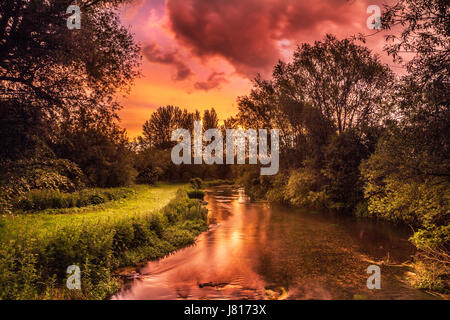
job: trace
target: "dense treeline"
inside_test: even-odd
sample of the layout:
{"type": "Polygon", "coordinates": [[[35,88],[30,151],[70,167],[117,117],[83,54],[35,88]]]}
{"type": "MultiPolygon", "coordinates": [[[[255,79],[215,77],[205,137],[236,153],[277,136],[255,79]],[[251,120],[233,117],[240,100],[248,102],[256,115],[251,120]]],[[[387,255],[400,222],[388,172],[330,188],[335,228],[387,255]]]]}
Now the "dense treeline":
{"type": "Polygon", "coordinates": [[[401,25],[403,29],[399,36],[388,35],[385,50],[400,62],[402,52],[412,52],[415,56],[405,64],[407,73],[398,78],[363,46],[357,44],[355,39],[338,40],[331,35],[313,45],[306,44],[299,46],[291,63],[280,62],[274,69],[271,80],[256,78],[250,96],[239,97],[239,112],[234,121],[246,127],[278,128],[282,130],[282,172],[273,178],[261,178],[257,171],[248,166],[237,170],[237,178],[254,197],[264,197],[273,202],[280,202],[298,206],[326,207],[409,225],[416,231],[411,240],[420,250],[415,266],[418,274],[417,286],[441,290],[448,289],[450,258],[449,254],[450,238],[449,210],[450,190],[450,147],[449,69],[450,63],[450,21],[449,8],[444,1],[402,1],[387,9],[382,19],[384,30],[401,25]]]}
{"type": "Polygon", "coordinates": [[[192,178],[196,177],[214,179],[229,177],[230,168],[226,165],[218,164],[209,165],[205,164],[197,165],[191,165],[187,164],[175,165],[171,160],[171,152],[172,148],[177,142],[171,141],[172,131],[178,128],[188,129],[193,137],[194,121],[202,121],[202,132],[212,128],[220,128],[225,131],[225,126],[219,126],[219,120],[215,109],[205,110],[202,115],[199,111],[190,112],[185,109],[183,110],[178,107],[168,105],[157,109],[143,125],[143,135],[135,141],[136,155],[136,159],[135,166],[139,173],[136,180],[141,183],[153,183],[158,180],[181,181],[187,181],[192,178]]]}
{"type": "Polygon", "coordinates": [[[52,190],[56,192],[75,192],[87,187],[108,187],[125,186],[135,182],[152,184],[158,181],[186,181],[195,177],[215,179],[234,178],[254,197],[296,206],[322,207],[410,225],[416,231],[411,241],[421,250],[416,265],[419,274],[418,285],[426,288],[443,289],[448,286],[450,233],[449,217],[450,135],[449,80],[450,20],[449,7],[444,0],[402,0],[385,10],[382,20],[383,29],[401,28],[387,38],[385,51],[401,62],[402,52],[413,52],[413,58],[405,64],[406,74],[397,76],[359,41],[365,38],[341,39],[329,35],[313,44],[300,44],[289,62],[280,62],[274,67],[271,79],[255,78],[249,95],[238,98],[238,113],[220,125],[215,109],[191,112],[175,106],[159,107],[144,124],[142,136],[131,142],[118,123],[118,94],[126,92],[139,72],[140,50],[129,31],[120,25],[115,5],[125,1],[80,1],[83,11],[83,29],[67,30],[64,13],[70,1],[12,0],[0,3],[0,190],[0,211],[11,213],[13,204],[33,198],[37,190],[52,190]],[[171,132],[178,127],[192,131],[195,120],[202,120],[203,131],[212,128],[225,128],[280,129],[280,172],[274,176],[260,176],[260,169],[253,165],[174,165],[169,157],[172,149],[171,132]]]}

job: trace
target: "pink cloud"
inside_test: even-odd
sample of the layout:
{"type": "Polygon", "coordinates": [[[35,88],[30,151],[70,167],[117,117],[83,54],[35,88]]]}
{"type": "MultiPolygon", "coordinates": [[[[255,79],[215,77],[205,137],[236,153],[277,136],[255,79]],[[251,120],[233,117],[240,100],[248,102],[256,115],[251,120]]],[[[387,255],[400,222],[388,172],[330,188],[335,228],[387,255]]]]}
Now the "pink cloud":
{"type": "Polygon", "coordinates": [[[178,51],[165,52],[154,43],[152,43],[143,47],[142,51],[147,60],[151,62],[159,63],[173,66],[176,70],[176,74],[173,79],[179,81],[184,80],[188,78],[193,74],[191,70],[181,59],[178,55],[178,51]]]}
{"type": "Polygon", "coordinates": [[[224,73],[222,72],[212,72],[206,81],[200,81],[195,83],[194,86],[195,89],[200,90],[208,91],[215,88],[220,88],[220,85],[225,82],[229,81],[224,77],[224,73]]]}
{"type": "Polygon", "coordinates": [[[368,16],[365,10],[368,5],[365,1],[329,0],[325,1],[247,0],[166,0],[166,14],[168,18],[170,27],[176,39],[180,44],[189,48],[194,55],[202,58],[214,56],[223,57],[233,65],[239,74],[252,78],[259,72],[264,74],[270,72],[273,65],[282,57],[279,45],[280,41],[292,40],[293,45],[299,43],[322,39],[326,33],[335,33],[339,38],[369,31],[365,26],[365,22],[368,16]]]}

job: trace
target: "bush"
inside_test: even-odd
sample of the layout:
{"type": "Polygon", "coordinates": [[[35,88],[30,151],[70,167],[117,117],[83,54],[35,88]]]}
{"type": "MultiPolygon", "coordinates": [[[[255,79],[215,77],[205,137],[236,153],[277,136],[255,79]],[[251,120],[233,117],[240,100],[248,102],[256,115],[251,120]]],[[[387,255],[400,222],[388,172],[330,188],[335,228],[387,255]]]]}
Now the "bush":
{"type": "Polygon", "coordinates": [[[325,207],[329,205],[328,197],[326,193],[322,188],[322,184],[320,182],[320,176],[312,170],[302,169],[300,170],[292,171],[289,177],[289,179],[284,191],[284,199],[294,206],[305,207],[312,207],[316,208],[325,207]]]}
{"type": "Polygon", "coordinates": [[[450,290],[450,257],[449,253],[450,243],[450,225],[444,226],[431,226],[425,229],[418,230],[410,239],[413,244],[419,249],[413,266],[416,272],[417,276],[415,283],[418,288],[433,290],[442,292],[446,292],[450,290]]]}
{"type": "Polygon", "coordinates": [[[141,171],[139,173],[137,177],[137,182],[140,183],[151,184],[155,184],[163,173],[163,170],[159,167],[153,168],[155,167],[149,166],[147,167],[141,171]]]}
{"type": "Polygon", "coordinates": [[[191,190],[187,192],[189,198],[192,199],[198,199],[203,200],[204,198],[205,193],[203,191],[199,190],[191,190]]]}
{"type": "Polygon", "coordinates": [[[195,189],[200,189],[202,186],[202,179],[197,177],[195,178],[190,179],[190,183],[192,188],[195,189]]]}
{"type": "Polygon", "coordinates": [[[266,199],[271,203],[283,204],[287,204],[288,202],[284,194],[284,190],[286,186],[287,180],[289,176],[284,172],[281,172],[275,176],[271,187],[266,194],[266,199]]]}
{"type": "MultiPolygon", "coordinates": [[[[11,213],[14,199],[18,198],[31,190],[42,190],[46,189],[59,190],[67,192],[73,192],[84,187],[84,175],[77,165],[65,159],[54,159],[50,160],[34,160],[10,162],[5,162],[0,165],[0,213],[11,213]]],[[[24,207],[31,205],[23,203],[24,207]]]]}
{"type": "Polygon", "coordinates": [[[134,192],[128,188],[120,188],[118,189],[86,189],[78,192],[70,193],[63,193],[57,190],[32,190],[17,198],[13,202],[13,208],[17,210],[31,211],[32,210],[59,209],[77,207],[82,207],[90,205],[97,205],[108,201],[121,199],[127,197],[134,192]]]}
{"type": "Polygon", "coordinates": [[[64,159],[54,159],[50,160],[39,160],[19,161],[2,165],[2,169],[6,169],[0,177],[1,186],[6,186],[13,183],[15,188],[25,191],[36,189],[51,189],[69,192],[81,189],[84,185],[84,175],[78,166],[74,163],[64,159]]]}
{"type": "Polygon", "coordinates": [[[238,165],[232,167],[233,175],[237,177],[236,184],[244,186],[246,194],[250,196],[253,199],[264,199],[268,190],[272,187],[273,176],[261,176],[259,166],[244,164],[246,165],[238,165]]]}

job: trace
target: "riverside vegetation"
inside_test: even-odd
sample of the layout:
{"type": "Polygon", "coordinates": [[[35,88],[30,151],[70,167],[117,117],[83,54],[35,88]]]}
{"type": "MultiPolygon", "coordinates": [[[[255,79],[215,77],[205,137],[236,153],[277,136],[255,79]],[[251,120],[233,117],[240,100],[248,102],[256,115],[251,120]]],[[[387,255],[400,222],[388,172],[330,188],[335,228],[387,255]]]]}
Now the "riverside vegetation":
{"type": "MultiPolygon", "coordinates": [[[[113,274],[118,267],[133,265],[148,260],[162,257],[175,250],[194,242],[196,236],[207,228],[206,220],[207,212],[199,200],[188,198],[185,185],[175,184],[164,184],[156,186],[139,185],[127,188],[126,196],[106,203],[71,209],[58,209],[54,208],[11,216],[3,217],[0,222],[0,277],[0,299],[104,299],[118,290],[120,286],[118,277],[113,274]],[[69,265],[78,265],[81,270],[81,290],[68,290],[65,285],[67,275],[66,270],[69,265]]],[[[98,194],[114,192],[114,190],[97,190],[98,194]]],[[[61,202],[70,196],[61,193],[61,202]]],[[[123,189],[119,189],[119,194],[123,195],[123,189]]]]}

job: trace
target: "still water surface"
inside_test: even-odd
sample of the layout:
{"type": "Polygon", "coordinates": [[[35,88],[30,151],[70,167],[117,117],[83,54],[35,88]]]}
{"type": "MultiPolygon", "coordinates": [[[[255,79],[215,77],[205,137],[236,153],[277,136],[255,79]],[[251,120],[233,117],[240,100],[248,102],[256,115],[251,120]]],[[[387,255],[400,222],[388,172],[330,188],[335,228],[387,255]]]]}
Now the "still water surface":
{"type": "Polygon", "coordinates": [[[431,295],[409,287],[404,280],[409,269],[401,264],[411,259],[414,249],[408,241],[407,231],[389,224],[341,216],[331,213],[270,206],[263,202],[251,202],[241,190],[226,186],[209,189],[205,198],[208,202],[210,229],[199,236],[195,244],[157,261],[151,261],[138,270],[139,277],[126,281],[122,289],[113,299],[433,299],[431,295]],[[381,268],[381,290],[369,290],[366,286],[368,266],[377,262],[381,268]]]}

